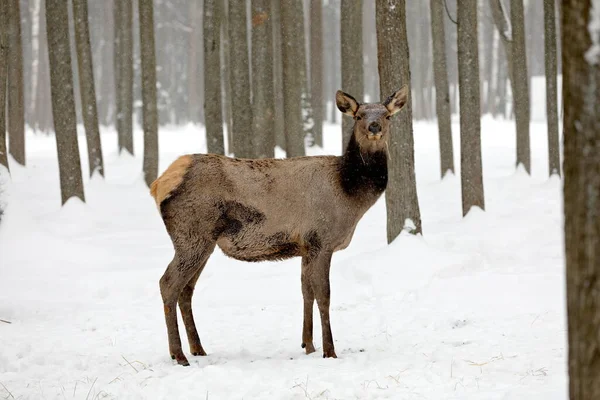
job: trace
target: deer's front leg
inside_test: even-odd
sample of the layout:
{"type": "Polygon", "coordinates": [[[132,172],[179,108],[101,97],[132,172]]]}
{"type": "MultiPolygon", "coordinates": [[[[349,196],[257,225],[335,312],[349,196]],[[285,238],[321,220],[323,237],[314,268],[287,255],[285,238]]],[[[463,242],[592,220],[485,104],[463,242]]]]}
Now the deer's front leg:
{"type": "Polygon", "coordinates": [[[313,344],[313,308],[315,297],[311,284],[310,271],[311,266],[307,257],[302,257],[302,266],[301,277],[303,300],[304,304],[302,342],[302,349],[303,347],[308,355],[316,351],[313,344]]]}
{"type": "Polygon", "coordinates": [[[317,255],[312,263],[311,274],[311,285],[316,299],[320,314],[322,330],[323,350],[323,358],[337,358],[334,347],[333,338],[330,323],[329,311],[330,305],[330,285],[329,276],[332,253],[328,252],[322,252],[317,255]]]}

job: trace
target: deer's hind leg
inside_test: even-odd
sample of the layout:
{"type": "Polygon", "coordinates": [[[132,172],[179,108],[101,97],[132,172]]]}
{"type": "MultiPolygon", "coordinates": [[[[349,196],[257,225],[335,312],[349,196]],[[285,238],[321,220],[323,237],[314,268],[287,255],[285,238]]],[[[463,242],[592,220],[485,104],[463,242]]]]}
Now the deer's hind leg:
{"type": "Polygon", "coordinates": [[[192,297],[196,283],[206,264],[206,260],[200,267],[199,269],[186,285],[179,296],[178,302],[188,339],[191,354],[195,356],[205,356],[207,355],[202,346],[195,324],[192,309],[192,297]]]}
{"type": "Polygon", "coordinates": [[[165,317],[167,328],[169,346],[169,350],[172,358],[176,360],[181,365],[188,366],[189,362],[183,353],[178,328],[176,307],[179,299],[184,289],[190,282],[193,277],[200,272],[214,248],[215,244],[214,240],[199,240],[197,244],[191,247],[189,242],[185,249],[177,248],[174,258],[171,262],[160,280],[160,288],[163,301],[165,317]]]}
{"type": "Polygon", "coordinates": [[[310,354],[315,352],[313,341],[313,310],[315,297],[311,282],[311,268],[310,259],[306,256],[302,258],[301,282],[302,286],[303,302],[303,321],[302,342],[302,346],[305,350],[306,354],[310,354]]]}

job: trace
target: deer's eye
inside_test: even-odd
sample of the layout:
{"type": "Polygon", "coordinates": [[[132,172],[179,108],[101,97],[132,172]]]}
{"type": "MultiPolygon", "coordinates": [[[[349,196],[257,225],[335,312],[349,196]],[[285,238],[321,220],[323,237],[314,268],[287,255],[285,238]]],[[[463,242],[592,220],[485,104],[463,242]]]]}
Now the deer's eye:
{"type": "Polygon", "coordinates": [[[389,115],[385,117],[387,118],[385,119],[390,120],[391,116],[389,115]]]}
{"type": "Polygon", "coordinates": [[[363,118],[357,115],[355,118],[357,121],[362,119],[363,118]]]}

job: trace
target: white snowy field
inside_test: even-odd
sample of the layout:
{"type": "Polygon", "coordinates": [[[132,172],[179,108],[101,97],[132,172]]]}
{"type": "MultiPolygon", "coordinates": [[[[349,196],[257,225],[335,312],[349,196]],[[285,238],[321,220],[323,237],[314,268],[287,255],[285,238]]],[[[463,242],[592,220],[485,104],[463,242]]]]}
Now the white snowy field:
{"type": "MultiPolygon", "coordinates": [[[[299,258],[279,263],[244,263],[229,259],[217,250],[199,280],[193,301],[196,322],[207,357],[191,357],[181,320],[179,329],[191,367],[177,366],[169,357],[159,280],[174,251],[141,175],[141,157],[118,156],[114,131],[103,132],[107,180],[85,178],[86,204],[72,199],[61,209],[55,138],[27,133],[27,169],[11,164],[12,179],[2,170],[2,199],[7,209],[0,226],[0,318],[13,324],[0,323],[0,399],[377,399],[567,399],[564,267],[561,180],[548,179],[546,129],[544,124],[531,124],[533,177],[514,169],[514,123],[484,118],[482,128],[486,212],[475,210],[462,219],[459,174],[440,181],[437,129],[434,123],[415,123],[416,170],[424,236],[402,235],[388,247],[385,230],[385,202],[383,198],[362,218],[350,248],[333,256],[331,324],[339,359],[321,359],[320,321],[315,310],[315,353],[307,356],[301,348],[302,310],[299,258]]],[[[161,171],[180,154],[205,150],[203,132],[197,127],[160,129],[161,171]]],[[[327,125],[325,131],[325,153],[340,154],[340,126],[327,125]]],[[[455,163],[460,165],[458,127],[455,123],[455,163]]],[[[80,136],[83,171],[87,171],[85,140],[80,136]]],[[[141,154],[142,136],[136,131],[136,154],[141,154]]]]}

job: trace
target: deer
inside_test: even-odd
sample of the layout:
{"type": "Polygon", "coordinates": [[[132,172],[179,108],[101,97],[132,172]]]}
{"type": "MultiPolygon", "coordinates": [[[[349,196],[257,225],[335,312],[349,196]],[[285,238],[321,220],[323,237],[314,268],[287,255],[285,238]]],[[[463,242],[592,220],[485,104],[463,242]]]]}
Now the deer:
{"type": "Polygon", "coordinates": [[[178,326],[176,310],[178,303],[187,335],[191,355],[206,356],[192,314],[192,298],[195,286],[210,256],[217,245],[227,257],[249,262],[272,261],[301,257],[301,287],[303,298],[303,312],[302,347],[308,355],[315,352],[313,340],[313,308],[316,300],[321,322],[323,358],[337,358],[330,323],[330,266],[333,253],[345,249],[350,243],[358,222],[385,190],[388,182],[388,143],[392,116],[400,111],[407,102],[409,88],[405,85],[382,102],[361,104],[352,96],[340,90],[336,91],[336,106],[342,113],[354,119],[350,140],[341,156],[308,156],[283,159],[242,159],[213,154],[189,154],[180,156],[152,183],[150,189],[174,248],[174,255],[159,282],[164,309],[170,356],[180,365],[188,367],[189,363],[183,352],[178,326]]]}

